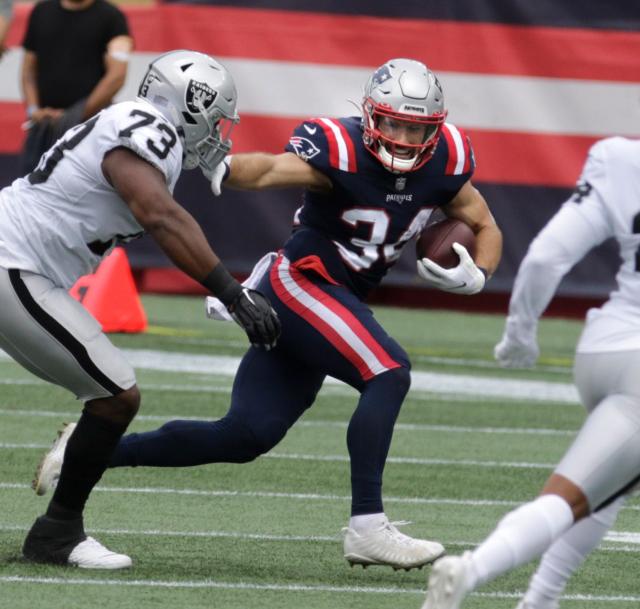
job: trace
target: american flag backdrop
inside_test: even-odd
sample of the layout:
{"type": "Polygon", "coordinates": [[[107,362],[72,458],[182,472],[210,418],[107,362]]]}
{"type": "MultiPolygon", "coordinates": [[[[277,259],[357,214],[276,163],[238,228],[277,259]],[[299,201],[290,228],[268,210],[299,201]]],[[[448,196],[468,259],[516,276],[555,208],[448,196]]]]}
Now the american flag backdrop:
{"type": "MultiPolygon", "coordinates": [[[[118,100],[132,97],[151,57],[174,48],[188,48],[213,54],[231,70],[238,88],[241,122],[234,132],[234,151],[281,151],[297,121],[303,118],[357,114],[362,87],[371,70],[393,56],[420,59],[437,73],[443,86],[450,121],[466,130],[474,146],[478,168],[473,181],[486,197],[505,236],[505,256],[488,290],[508,293],[518,265],[532,238],[570,193],[591,143],[607,135],[640,136],[640,4],[632,1],[474,0],[437,1],[423,0],[315,0],[311,3],[294,0],[237,1],[195,4],[167,3],[151,7],[125,7],[136,45],[126,85],[118,100]]],[[[175,196],[201,221],[213,245],[232,271],[245,274],[265,251],[279,247],[289,232],[292,215],[300,200],[300,192],[228,193],[214,201],[204,180],[193,172],[182,176],[175,196]]],[[[19,127],[25,119],[19,91],[20,44],[30,6],[19,5],[9,41],[13,48],[0,61],[0,184],[7,184],[14,175],[23,133],[19,127]]],[[[617,259],[612,244],[605,244],[574,269],[561,286],[564,295],[603,297],[612,288],[617,259]]],[[[151,242],[144,240],[129,247],[132,263],[139,267],[161,267],[169,264],[151,242]]],[[[418,286],[410,251],[387,279],[390,284],[418,286]]]]}

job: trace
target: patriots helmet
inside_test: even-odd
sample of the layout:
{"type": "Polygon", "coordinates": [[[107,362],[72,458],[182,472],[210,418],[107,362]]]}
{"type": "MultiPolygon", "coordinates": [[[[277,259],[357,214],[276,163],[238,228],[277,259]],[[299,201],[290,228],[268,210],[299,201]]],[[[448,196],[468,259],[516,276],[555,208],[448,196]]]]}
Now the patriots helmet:
{"type": "Polygon", "coordinates": [[[444,97],[442,88],[435,74],[423,63],[411,59],[399,58],[387,61],[372,74],[365,85],[362,104],[363,116],[363,138],[365,146],[386,168],[395,173],[413,171],[423,166],[433,156],[447,113],[444,106],[444,97]],[[418,141],[410,143],[396,140],[384,126],[386,124],[394,125],[394,129],[417,134],[418,141]]]}
{"type": "Polygon", "coordinates": [[[239,120],[236,110],[237,92],[232,76],[224,66],[208,55],[190,50],[175,50],[162,55],[152,61],[139,87],[138,97],[152,104],[174,125],[183,142],[184,152],[182,165],[185,170],[198,167],[209,177],[213,169],[230,151],[232,142],[229,138],[232,128],[239,120]]]}

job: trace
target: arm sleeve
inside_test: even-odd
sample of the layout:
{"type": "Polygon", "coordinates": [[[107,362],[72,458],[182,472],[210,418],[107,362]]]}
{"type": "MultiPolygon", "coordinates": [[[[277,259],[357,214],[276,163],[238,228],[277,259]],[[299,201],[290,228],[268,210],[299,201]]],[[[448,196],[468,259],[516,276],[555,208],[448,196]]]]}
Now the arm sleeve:
{"type": "Polygon", "coordinates": [[[329,147],[329,143],[323,127],[317,120],[308,120],[297,126],[285,147],[285,151],[294,153],[303,160],[316,169],[326,174],[330,170],[329,147]]]}
{"type": "Polygon", "coordinates": [[[595,146],[590,154],[575,192],[543,229],[531,244],[517,274],[509,305],[509,322],[529,332],[536,327],[539,318],[547,307],[561,280],[572,267],[594,247],[613,235],[613,227],[606,205],[606,177],[602,160],[595,146]]]}

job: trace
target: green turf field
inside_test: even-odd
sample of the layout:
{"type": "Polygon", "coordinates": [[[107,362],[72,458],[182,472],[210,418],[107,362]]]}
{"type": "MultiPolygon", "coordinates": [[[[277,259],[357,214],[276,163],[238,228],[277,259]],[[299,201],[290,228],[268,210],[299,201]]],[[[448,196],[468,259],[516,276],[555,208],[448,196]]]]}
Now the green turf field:
{"type": "MultiPolygon", "coordinates": [[[[345,431],[357,394],[343,385],[327,384],[315,405],[271,454],[247,465],[212,465],[181,470],[127,469],[108,471],[88,503],[85,527],[108,546],[133,556],[135,568],[126,572],[96,572],[31,565],[21,560],[20,549],[25,531],[46,506],[47,498],[37,498],[29,486],[35,465],[62,421],[77,419],[80,406],[66,392],[40,382],[7,359],[0,357],[0,609],[172,608],[269,609],[419,609],[423,599],[427,570],[406,572],[376,567],[351,569],[341,556],[340,530],[349,517],[349,481],[345,431]]],[[[490,355],[504,323],[501,317],[379,308],[376,315],[408,351],[414,364],[414,384],[400,416],[385,475],[386,511],[392,520],[410,520],[405,532],[442,541],[452,554],[472,547],[486,535],[503,513],[535,494],[581,423],[582,412],[570,383],[572,354],[581,324],[564,320],[542,321],[540,366],[534,371],[507,371],[496,368],[490,355]]],[[[243,333],[233,325],[204,320],[202,298],[144,297],[151,326],[145,335],[112,337],[136,366],[144,403],[133,430],[150,429],[173,417],[217,418],[227,410],[234,364],[247,345],[243,333]]],[[[623,511],[612,535],[570,583],[564,608],[623,609],[640,604],[637,564],[640,548],[640,504],[635,499],[623,511]]],[[[532,571],[532,564],[491,583],[465,601],[468,608],[505,609],[514,607],[532,571]]]]}

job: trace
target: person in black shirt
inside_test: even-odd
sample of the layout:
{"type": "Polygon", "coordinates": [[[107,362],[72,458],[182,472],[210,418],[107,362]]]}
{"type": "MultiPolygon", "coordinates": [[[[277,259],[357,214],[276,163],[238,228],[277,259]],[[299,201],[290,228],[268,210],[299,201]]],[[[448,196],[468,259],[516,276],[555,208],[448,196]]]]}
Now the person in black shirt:
{"type": "Polygon", "coordinates": [[[89,118],[111,103],[112,99],[124,84],[127,70],[129,54],[133,46],[125,16],[119,9],[105,0],[45,0],[35,5],[30,15],[23,44],[25,50],[21,79],[24,101],[26,105],[29,129],[22,154],[21,169],[23,175],[33,170],[37,165],[41,155],[69,128],[89,118]]]}

